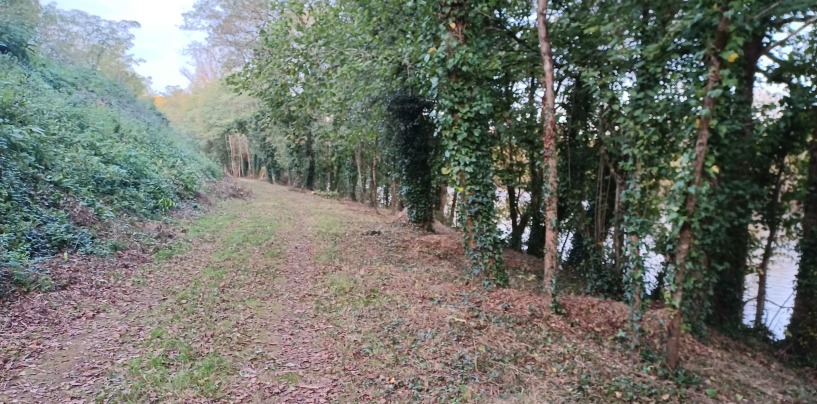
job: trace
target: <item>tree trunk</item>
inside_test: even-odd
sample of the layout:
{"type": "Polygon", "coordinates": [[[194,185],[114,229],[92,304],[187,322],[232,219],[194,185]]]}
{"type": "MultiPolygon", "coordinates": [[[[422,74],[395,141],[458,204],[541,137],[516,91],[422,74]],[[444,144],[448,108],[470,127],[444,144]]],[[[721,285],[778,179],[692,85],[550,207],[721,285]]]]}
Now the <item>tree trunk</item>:
{"type": "Polygon", "coordinates": [[[622,203],[622,196],[624,184],[618,175],[615,176],[615,186],[614,219],[613,233],[614,253],[614,258],[615,260],[614,267],[615,272],[621,274],[622,253],[622,249],[624,241],[624,235],[622,231],[623,214],[622,203]]]}
{"type": "Polygon", "coordinates": [[[545,218],[544,273],[543,280],[545,291],[544,305],[549,308],[553,297],[553,280],[558,266],[557,243],[558,232],[557,227],[558,182],[557,161],[555,105],[554,70],[550,40],[548,36],[547,17],[548,0],[538,0],[537,15],[538,38],[543,66],[545,94],[543,98],[542,114],[543,120],[543,138],[544,148],[543,159],[545,171],[546,188],[545,201],[545,218]]]}
{"type": "Polygon", "coordinates": [[[791,335],[792,346],[794,353],[807,363],[817,364],[817,132],[815,132],[809,146],[809,158],[807,184],[807,189],[803,204],[802,235],[800,243],[800,250],[801,254],[795,292],[796,294],[793,312],[788,330],[791,335]]]}
{"type": "Polygon", "coordinates": [[[341,165],[343,165],[339,162],[335,164],[334,165],[334,172],[333,177],[334,179],[334,183],[330,185],[330,191],[340,192],[341,180],[341,165]]]}
{"type": "Polygon", "coordinates": [[[397,181],[396,179],[392,179],[390,189],[390,209],[394,212],[398,211],[397,210],[398,203],[397,202],[399,198],[398,192],[397,181]]]}
{"type": "Polygon", "coordinates": [[[780,201],[780,196],[782,191],[784,166],[780,163],[778,170],[775,186],[772,197],[769,203],[767,223],[769,232],[764,249],[761,262],[758,268],[758,290],[756,304],[756,310],[754,324],[754,328],[759,329],[763,324],[763,318],[765,310],[766,296],[767,275],[768,265],[773,252],[779,226],[778,209],[780,201]]]}
{"type": "Polygon", "coordinates": [[[355,161],[357,170],[356,187],[357,197],[357,201],[364,203],[365,197],[365,192],[363,183],[364,179],[363,163],[361,146],[359,143],[355,150],[355,161]]]}
{"type": "Polygon", "coordinates": [[[631,315],[630,320],[631,336],[631,344],[633,348],[639,347],[640,339],[640,333],[642,320],[644,309],[643,301],[644,277],[644,269],[641,263],[639,247],[640,245],[640,236],[636,233],[631,233],[630,237],[629,254],[633,257],[629,260],[633,265],[631,272],[631,276],[633,284],[632,289],[631,315]]]}
{"type": "Polygon", "coordinates": [[[725,325],[740,324],[743,312],[743,299],[749,252],[749,224],[752,219],[751,196],[747,195],[742,184],[751,183],[751,171],[756,170],[762,172],[772,167],[753,167],[750,157],[753,152],[755,126],[753,105],[757,66],[764,49],[763,42],[766,36],[765,26],[767,22],[758,24],[761,28],[745,41],[739,62],[741,66],[738,72],[738,92],[736,113],[741,114],[742,131],[736,133],[740,136],[726,139],[723,145],[734,157],[731,164],[726,168],[720,178],[721,184],[737,184],[734,188],[739,189],[722,206],[734,215],[727,229],[717,230],[728,236],[723,238],[723,243],[713,250],[715,263],[722,267],[721,271],[716,271],[717,281],[714,288],[720,292],[713,295],[712,303],[714,317],[709,320],[714,324],[725,325]]]}
{"type": "Polygon", "coordinates": [[[441,218],[445,218],[445,210],[447,206],[448,193],[448,189],[447,185],[440,185],[438,188],[438,204],[437,209],[441,218]]]}
{"type": "MultiPolygon", "coordinates": [[[[526,243],[526,250],[527,254],[538,257],[543,257],[544,243],[544,226],[542,216],[542,194],[543,190],[542,179],[542,174],[540,169],[538,152],[542,149],[539,143],[540,137],[534,135],[524,138],[527,151],[529,182],[527,188],[530,194],[530,200],[523,216],[526,223],[530,222],[530,229],[526,243]]],[[[538,108],[536,100],[537,81],[535,68],[529,73],[528,96],[527,104],[532,114],[538,108]]]]}
{"type": "Polygon", "coordinates": [[[524,228],[519,217],[518,200],[516,193],[516,187],[508,185],[507,188],[508,200],[508,204],[511,226],[511,232],[509,238],[509,247],[515,250],[521,251],[522,243],[521,243],[523,231],[524,233],[524,228]]]}
{"type": "Polygon", "coordinates": [[[447,218],[445,214],[445,211],[447,207],[448,191],[448,187],[445,185],[439,185],[438,188],[437,211],[437,216],[441,223],[447,223],[447,218]]]}
{"type": "Polygon", "coordinates": [[[313,145],[314,141],[311,133],[308,132],[307,135],[306,150],[306,154],[308,161],[305,183],[305,188],[309,190],[313,190],[315,185],[316,167],[313,145]]]}
{"type": "MultiPolygon", "coordinates": [[[[371,168],[370,187],[370,200],[371,206],[377,210],[379,204],[378,200],[377,181],[377,174],[376,170],[377,162],[377,155],[375,151],[372,160],[371,168]]],[[[377,143],[375,143],[375,150],[377,149],[377,143]]]]}
{"type": "Polygon", "coordinates": [[[537,164],[535,151],[531,149],[529,156],[530,194],[530,203],[527,210],[530,221],[530,231],[527,243],[527,253],[532,256],[543,257],[544,251],[544,226],[542,200],[543,187],[542,180],[542,173],[537,164]]]}
{"type": "Polygon", "coordinates": [[[682,329],[682,311],[687,262],[693,242],[692,220],[694,219],[697,202],[697,194],[702,186],[703,168],[705,162],[710,132],[711,120],[717,100],[711,95],[721,81],[720,71],[721,67],[720,54],[726,44],[730,22],[726,16],[722,15],[715,36],[712,50],[708,57],[710,67],[703,105],[704,111],[709,111],[700,117],[700,124],[695,149],[695,159],[693,165],[693,177],[690,185],[694,188],[694,192],[687,192],[685,200],[685,210],[686,218],[681,227],[675,257],[674,291],[671,296],[670,321],[667,340],[667,366],[674,370],[678,368],[680,357],[680,345],[682,329]]]}
{"type": "Polygon", "coordinates": [[[495,136],[490,132],[489,122],[491,118],[490,107],[483,109],[483,94],[475,90],[491,79],[475,66],[481,52],[490,52],[481,48],[480,44],[486,39],[485,18],[474,11],[480,7],[463,0],[440,0],[441,12],[437,15],[448,28],[448,43],[452,45],[446,53],[448,57],[443,68],[448,71],[444,86],[444,97],[445,111],[441,111],[446,117],[440,120],[442,126],[438,128],[453,153],[450,159],[455,188],[459,194],[463,242],[466,258],[472,275],[483,276],[486,283],[502,285],[507,283],[507,274],[504,267],[502,245],[496,224],[494,170],[492,155],[495,136]]]}
{"type": "MultiPolygon", "coordinates": [[[[640,234],[628,225],[629,239],[629,243],[626,247],[628,256],[626,260],[629,264],[629,281],[631,285],[631,299],[630,304],[631,308],[629,321],[630,329],[631,346],[635,352],[640,342],[640,333],[644,309],[643,299],[644,281],[644,267],[640,252],[641,243],[640,234]]],[[[641,167],[640,162],[636,162],[631,173],[631,190],[638,190],[641,186],[641,167]]],[[[632,203],[628,204],[627,210],[631,222],[634,215],[638,215],[639,203],[632,203]]],[[[623,187],[624,180],[621,181],[623,187]]],[[[623,238],[623,234],[619,235],[623,238]]]]}
{"type": "Polygon", "coordinates": [[[455,191],[453,194],[452,201],[449,213],[449,217],[448,222],[450,226],[455,226],[455,220],[457,216],[456,213],[457,206],[458,192],[455,191]]]}

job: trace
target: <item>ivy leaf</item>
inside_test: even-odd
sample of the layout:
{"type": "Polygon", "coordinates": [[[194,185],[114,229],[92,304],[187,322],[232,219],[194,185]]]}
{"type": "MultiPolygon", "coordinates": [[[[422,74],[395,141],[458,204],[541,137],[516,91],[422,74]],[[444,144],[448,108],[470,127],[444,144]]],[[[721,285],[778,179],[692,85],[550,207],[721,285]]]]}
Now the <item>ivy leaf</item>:
{"type": "Polygon", "coordinates": [[[707,94],[709,97],[716,98],[720,97],[722,95],[723,91],[722,89],[716,89],[711,91],[707,94]]]}

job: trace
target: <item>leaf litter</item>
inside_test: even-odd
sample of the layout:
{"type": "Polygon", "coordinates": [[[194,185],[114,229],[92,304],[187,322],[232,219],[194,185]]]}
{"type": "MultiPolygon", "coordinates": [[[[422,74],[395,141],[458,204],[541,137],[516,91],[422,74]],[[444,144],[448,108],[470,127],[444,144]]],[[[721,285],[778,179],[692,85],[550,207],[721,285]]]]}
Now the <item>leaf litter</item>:
{"type": "MultiPolygon", "coordinates": [[[[211,212],[183,220],[184,233],[160,257],[127,250],[112,258],[74,257],[52,264],[59,290],[49,293],[30,293],[2,303],[0,346],[0,402],[124,402],[531,402],[623,401],[640,402],[808,402],[815,381],[814,374],[797,373],[716,336],[709,346],[688,338],[684,360],[696,381],[684,384],[659,375],[657,366],[630,353],[615,336],[626,324],[626,305],[584,296],[561,296],[564,315],[551,314],[542,306],[535,275],[541,261],[509,251],[508,262],[516,274],[512,288],[488,290],[465,276],[458,234],[445,230],[431,235],[414,231],[383,213],[348,202],[337,202],[259,182],[241,181],[218,191],[231,199],[220,203],[202,195],[211,212]]],[[[646,346],[660,346],[664,321],[661,309],[647,313],[646,346]]]]}

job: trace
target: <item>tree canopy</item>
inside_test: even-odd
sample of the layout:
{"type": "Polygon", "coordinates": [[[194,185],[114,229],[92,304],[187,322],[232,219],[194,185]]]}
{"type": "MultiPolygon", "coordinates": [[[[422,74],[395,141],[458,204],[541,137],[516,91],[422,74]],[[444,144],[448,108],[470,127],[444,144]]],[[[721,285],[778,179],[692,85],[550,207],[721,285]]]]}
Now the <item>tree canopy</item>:
{"type": "MultiPolygon", "coordinates": [[[[701,335],[707,324],[741,328],[745,278],[752,271],[764,279],[769,260],[756,260],[753,252],[767,243],[773,251],[779,237],[800,238],[801,264],[796,295],[808,296],[813,277],[809,257],[808,230],[808,146],[815,134],[814,93],[815,6],[795,1],[698,1],[652,4],[642,1],[546,1],[538,8],[526,1],[275,1],[264,13],[257,31],[245,30],[260,14],[238,14],[239,2],[221,1],[190,14],[190,28],[207,30],[211,44],[252,53],[242,68],[227,75],[230,85],[260,101],[252,131],[274,179],[294,185],[338,193],[379,206],[391,206],[395,197],[413,213],[433,205],[438,219],[454,218],[462,233],[471,272],[492,286],[506,283],[501,248],[512,247],[539,256],[558,243],[554,257],[557,296],[560,278],[581,279],[588,292],[625,300],[633,307],[631,340],[637,346],[641,316],[651,298],[667,306],[672,318],[670,342],[686,329],[701,335]],[[548,92],[553,98],[552,147],[543,144],[548,92]],[[552,47],[552,80],[544,80],[540,51],[552,47]],[[431,168],[431,178],[416,182],[427,169],[407,170],[412,163],[431,168]],[[763,237],[751,228],[776,229],[763,237]],[[508,235],[497,231],[501,223],[509,223],[508,235]]],[[[427,229],[434,215],[410,214],[410,220],[427,229]]],[[[805,321],[803,302],[795,307],[794,322],[805,321]]],[[[756,329],[763,330],[762,309],[756,329]]],[[[798,342],[810,339],[798,330],[798,342]]]]}

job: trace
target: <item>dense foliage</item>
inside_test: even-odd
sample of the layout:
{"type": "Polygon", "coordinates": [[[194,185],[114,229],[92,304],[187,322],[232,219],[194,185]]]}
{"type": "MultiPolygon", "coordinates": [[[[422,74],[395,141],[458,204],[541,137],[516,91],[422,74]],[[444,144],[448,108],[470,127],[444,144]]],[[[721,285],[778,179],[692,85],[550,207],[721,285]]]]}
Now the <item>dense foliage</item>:
{"type": "MultiPolygon", "coordinates": [[[[451,186],[472,272],[498,284],[504,279],[496,221],[510,223],[507,246],[542,255],[547,234],[560,236],[560,271],[584,280],[588,291],[627,300],[633,308],[631,341],[637,345],[641,315],[649,298],[663,302],[672,314],[669,353],[672,367],[679,334],[688,329],[701,335],[707,322],[740,329],[743,312],[745,275],[756,270],[762,286],[777,239],[809,230],[804,146],[813,135],[815,8],[796,2],[733,2],[701,1],[652,5],[640,1],[540,2],[538,28],[535,11],[529,2],[378,2],[348,0],[327,2],[276,2],[267,16],[253,60],[230,81],[265,103],[260,113],[270,130],[261,136],[292,151],[284,164],[304,177],[320,179],[340,161],[354,161],[356,180],[319,185],[343,193],[347,187],[386,190],[396,176],[409,188],[417,187],[407,177],[373,170],[377,166],[400,170],[407,154],[378,147],[392,125],[387,96],[408,87],[435,103],[430,113],[442,150],[434,165],[441,168],[433,183],[451,186]],[[556,96],[556,151],[543,151],[541,101],[546,89],[556,96]],[[553,46],[554,85],[543,89],[539,48],[553,46]],[[495,211],[497,188],[502,189],[504,206],[495,211]],[[762,243],[767,246],[759,263],[752,256],[762,243]],[[547,165],[544,157],[559,154],[555,168],[547,165]],[[753,228],[772,229],[762,241],[753,228]]],[[[798,297],[812,292],[808,242],[802,242],[798,297]]],[[[797,299],[794,323],[814,319],[804,299],[797,299]]],[[[764,331],[763,304],[754,327],[764,331]]]]}
{"type": "Polygon", "coordinates": [[[437,203],[437,195],[434,186],[434,160],[439,149],[434,137],[434,128],[428,114],[433,104],[419,96],[399,94],[390,98],[388,102],[388,110],[394,123],[392,130],[394,135],[393,143],[396,150],[396,165],[398,166],[400,183],[400,195],[405,203],[409,222],[426,230],[433,230],[434,213],[437,203]]]}
{"type": "Polygon", "coordinates": [[[502,249],[508,247],[545,258],[545,292],[551,289],[550,277],[580,282],[588,293],[626,301],[632,308],[627,336],[633,348],[640,346],[642,316],[651,303],[664,306],[671,317],[666,356],[669,367],[677,368],[681,333],[705,336],[709,325],[771,341],[765,292],[770,263],[785,243],[798,243],[800,257],[792,320],[782,349],[813,364],[815,284],[813,232],[815,212],[813,179],[817,57],[817,9],[811,2],[762,0],[742,1],[699,0],[683,2],[609,1],[405,1],[339,0],[258,2],[247,0],[206,0],[186,15],[188,28],[206,31],[207,43],[190,47],[197,60],[197,75],[223,87],[222,76],[254,106],[207,139],[224,165],[237,167],[240,175],[256,174],[264,166],[271,180],[348,197],[379,207],[406,204],[412,221],[427,223],[431,204],[437,217],[460,228],[470,273],[493,285],[506,283],[502,249]],[[423,102],[423,109],[395,109],[395,94],[411,94],[423,102]],[[746,327],[743,317],[747,299],[758,309],[753,323],[746,327]],[[759,293],[747,297],[746,286],[749,274],[757,276],[759,293]]]}
{"type": "MultiPolygon", "coordinates": [[[[140,217],[156,217],[191,200],[204,181],[220,174],[215,166],[200,153],[194,143],[170,129],[165,118],[158,113],[148,100],[139,99],[132,91],[133,82],[115,81],[90,66],[45,58],[36,50],[44,47],[44,42],[33,42],[22,48],[26,55],[14,52],[0,56],[0,210],[0,281],[4,285],[26,281],[35,269],[32,265],[37,259],[63,252],[88,252],[105,250],[99,245],[97,234],[105,222],[125,216],[140,217]]],[[[121,65],[122,77],[135,77],[130,66],[121,65]]],[[[66,22],[64,32],[71,31],[74,26],[66,22]]]]}

